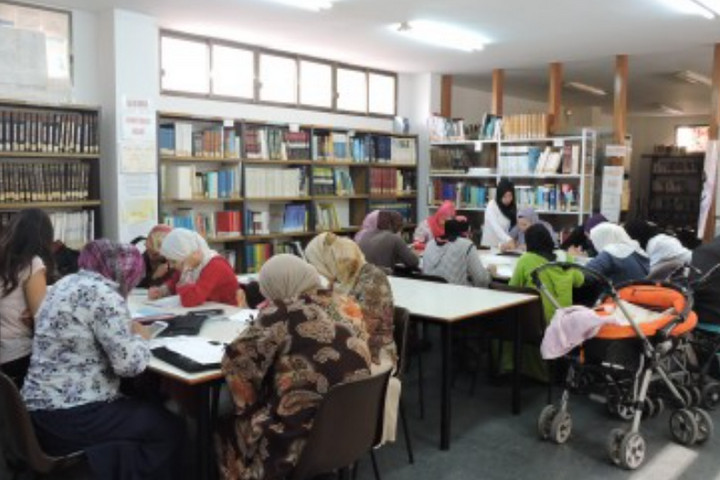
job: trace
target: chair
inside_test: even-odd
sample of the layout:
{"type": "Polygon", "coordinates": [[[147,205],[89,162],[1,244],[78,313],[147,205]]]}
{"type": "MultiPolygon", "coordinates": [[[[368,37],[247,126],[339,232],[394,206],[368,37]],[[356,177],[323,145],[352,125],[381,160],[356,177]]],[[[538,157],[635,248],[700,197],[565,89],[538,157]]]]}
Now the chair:
{"type": "Polygon", "coordinates": [[[44,475],[74,466],[84,459],[84,452],[80,451],[63,456],[57,457],[50,456],[44,453],[38,441],[28,412],[15,384],[7,375],[0,373],[0,450],[6,461],[11,473],[18,477],[28,473],[34,473],[44,475]]]}
{"type": "Polygon", "coordinates": [[[381,431],[386,389],[391,372],[389,371],[358,380],[337,385],[331,388],[320,406],[307,441],[296,466],[290,476],[290,480],[305,480],[321,474],[327,474],[339,469],[343,473],[348,473],[348,468],[369,451],[375,464],[372,448],[378,443],[381,431]]]}
{"type": "MultiPolygon", "coordinates": [[[[410,319],[408,310],[402,307],[394,307],[394,318],[393,322],[394,330],[394,339],[397,349],[398,359],[396,369],[394,376],[400,381],[406,367],[407,343],[410,319]]],[[[401,395],[398,408],[407,450],[409,463],[414,464],[414,458],[405,412],[403,401],[401,395]]]]}

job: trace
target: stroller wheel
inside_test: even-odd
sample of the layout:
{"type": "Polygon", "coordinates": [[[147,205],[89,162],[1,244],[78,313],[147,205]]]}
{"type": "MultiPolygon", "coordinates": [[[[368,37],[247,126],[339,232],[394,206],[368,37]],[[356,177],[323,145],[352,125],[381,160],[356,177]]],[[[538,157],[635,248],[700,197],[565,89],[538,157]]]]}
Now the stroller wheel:
{"type": "Polygon", "coordinates": [[[713,410],[720,404],[720,383],[712,381],[704,385],[702,389],[702,404],[706,409],[713,410]]]}
{"type": "Polygon", "coordinates": [[[550,404],[545,406],[541,412],[539,416],[537,425],[538,429],[538,434],[542,440],[546,440],[550,438],[550,433],[553,420],[559,409],[554,405],[550,404]]]}
{"type": "Polygon", "coordinates": [[[647,447],[644,439],[640,433],[635,432],[631,432],[623,437],[620,447],[621,466],[626,469],[633,470],[637,469],[644,461],[647,447]]]}
{"type": "Polygon", "coordinates": [[[670,426],[671,434],[675,441],[683,445],[689,446],[693,444],[697,441],[699,434],[697,421],[689,409],[684,408],[673,411],[670,418],[670,426]]]}
{"type": "Polygon", "coordinates": [[[693,400],[692,405],[696,407],[702,405],[703,400],[703,396],[701,391],[699,387],[697,386],[696,386],[689,387],[690,392],[691,390],[693,400]]]}
{"type": "Polygon", "coordinates": [[[616,415],[621,419],[627,421],[632,420],[634,416],[635,412],[635,408],[631,405],[622,401],[617,404],[616,409],[616,415]]]}
{"type": "Polygon", "coordinates": [[[559,411],[554,417],[551,424],[550,433],[550,437],[556,444],[564,444],[570,437],[572,430],[572,420],[570,414],[566,411],[559,411]]]}
{"type": "Polygon", "coordinates": [[[683,408],[690,408],[693,404],[693,396],[690,390],[683,386],[677,386],[676,388],[682,399],[684,403],[683,408]]]}
{"type": "Polygon", "coordinates": [[[606,449],[609,457],[614,464],[618,466],[622,466],[621,457],[620,453],[622,441],[625,436],[625,431],[621,428],[614,428],[610,433],[606,443],[606,449]]]}
{"type": "Polygon", "coordinates": [[[698,437],[696,441],[697,444],[702,444],[712,437],[714,430],[714,426],[713,421],[708,412],[700,408],[693,408],[691,410],[698,426],[698,437]]]}
{"type": "Polygon", "coordinates": [[[649,397],[645,399],[643,407],[643,419],[647,418],[651,418],[655,416],[656,414],[656,407],[655,402],[649,397]]]}
{"type": "Polygon", "coordinates": [[[661,398],[656,398],[653,403],[655,404],[655,411],[654,413],[656,417],[661,416],[663,412],[664,414],[665,405],[664,400],[661,398]]]}

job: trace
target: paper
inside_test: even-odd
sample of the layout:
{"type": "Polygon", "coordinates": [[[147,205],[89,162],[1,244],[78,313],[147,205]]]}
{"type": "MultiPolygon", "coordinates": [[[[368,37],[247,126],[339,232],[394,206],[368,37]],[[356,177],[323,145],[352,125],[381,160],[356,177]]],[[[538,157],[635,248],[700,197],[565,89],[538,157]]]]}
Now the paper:
{"type": "Polygon", "coordinates": [[[623,189],[624,168],[620,166],[605,166],[603,170],[601,197],[601,212],[610,222],[619,223],[623,189]]]}
{"type": "Polygon", "coordinates": [[[120,171],[124,173],[157,173],[156,121],[155,112],[149,99],[123,96],[120,107],[121,116],[120,137],[118,148],[120,171]]]}
{"type": "Polygon", "coordinates": [[[143,302],[146,304],[154,307],[163,308],[178,308],[182,307],[179,295],[175,295],[171,296],[165,297],[159,299],[151,300],[148,299],[143,302]]]}
{"type": "Polygon", "coordinates": [[[161,317],[168,317],[174,314],[167,312],[155,307],[147,305],[141,305],[133,304],[128,306],[133,320],[138,320],[147,319],[161,317]]]}
{"type": "Polygon", "coordinates": [[[158,220],[157,199],[157,184],[155,175],[125,175],[119,176],[119,213],[120,241],[129,242],[139,236],[146,236],[151,229],[155,226],[158,220]]]}
{"type": "Polygon", "coordinates": [[[705,230],[710,209],[717,182],[717,167],[720,145],[718,140],[708,141],[706,154],[704,164],[704,178],[705,180],[703,185],[698,222],[698,238],[703,239],[705,234],[705,230]]]}
{"type": "Polygon", "coordinates": [[[165,347],[194,361],[203,365],[220,363],[225,351],[225,345],[219,342],[209,341],[203,338],[197,337],[176,337],[165,341],[165,347]]]}
{"type": "Polygon", "coordinates": [[[230,321],[235,321],[247,323],[257,318],[259,311],[252,309],[243,309],[228,317],[230,321]]]}

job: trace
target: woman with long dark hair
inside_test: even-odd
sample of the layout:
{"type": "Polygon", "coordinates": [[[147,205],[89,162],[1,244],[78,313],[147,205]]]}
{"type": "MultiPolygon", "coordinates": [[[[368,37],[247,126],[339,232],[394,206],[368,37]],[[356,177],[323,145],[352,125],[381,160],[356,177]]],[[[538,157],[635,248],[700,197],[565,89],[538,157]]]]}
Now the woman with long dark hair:
{"type": "Polygon", "coordinates": [[[483,227],[481,245],[491,247],[499,247],[503,244],[511,243],[512,238],[509,233],[511,229],[515,226],[517,219],[517,211],[514,184],[506,178],[502,178],[497,186],[495,198],[489,202],[485,212],[485,219],[483,227]]]}
{"type": "Polygon", "coordinates": [[[53,239],[53,227],[46,213],[38,209],[28,209],[20,212],[13,217],[7,229],[0,234],[0,370],[12,378],[21,387],[28,368],[32,346],[34,318],[46,294],[47,280],[54,270],[54,265],[51,250],[53,239]]]}

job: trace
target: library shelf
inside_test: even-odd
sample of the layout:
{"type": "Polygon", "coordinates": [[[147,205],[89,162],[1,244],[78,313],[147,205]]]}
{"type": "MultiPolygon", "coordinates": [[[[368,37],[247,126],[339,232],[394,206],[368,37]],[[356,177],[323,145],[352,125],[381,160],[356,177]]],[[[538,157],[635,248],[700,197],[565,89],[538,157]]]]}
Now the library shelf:
{"type": "Polygon", "coordinates": [[[161,155],[160,157],[161,161],[166,162],[188,162],[195,163],[193,162],[204,163],[238,163],[242,160],[239,158],[221,157],[183,156],[161,155]]]}
{"type": "Polygon", "coordinates": [[[363,199],[374,198],[367,194],[354,194],[350,195],[318,195],[312,196],[313,200],[325,201],[336,200],[344,200],[363,199]]]}
{"type": "Polygon", "coordinates": [[[412,169],[416,169],[418,165],[414,164],[382,163],[371,163],[366,164],[372,168],[389,168],[412,169]]]}
{"type": "Polygon", "coordinates": [[[78,208],[97,207],[101,205],[101,200],[87,200],[85,201],[68,201],[46,202],[8,202],[0,203],[0,210],[18,210],[32,208],[38,208],[42,209],[47,208],[78,208]]]}
{"type": "Polygon", "coordinates": [[[208,243],[225,243],[242,241],[246,238],[241,235],[230,235],[226,236],[212,236],[204,237],[208,243]]]}
{"type": "Polygon", "coordinates": [[[162,198],[162,202],[169,203],[181,203],[204,204],[213,204],[236,203],[242,203],[245,199],[241,197],[232,197],[230,198],[193,198],[189,199],[169,198],[162,198]]]}
{"type": "Polygon", "coordinates": [[[249,234],[244,236],[244,240],[250,242],[256,241],[260,241],[284,238],[303,237],[309,237],[317,235],[318,232],[312,231],[298,231],[296,232],[280,232],[265,234],[249,234]]]}
{"type": "Polygon", "coordinates": [[[281,160],[259,159],[254,159],[242,158],[242,163],[246,165],[308,165],[312,165],[316,163],[311,160],[281,160]]]}
{"type": "Polygon", "coordinates": [[[313,196],[297,196],[295,197],[245,197],[245,202],[296,202],[294,201],[303,202],[308,202],[313,200],[313,196]]]}
{"type": "Polygon", "coordinates": [[[342,160],[338,161],[330,160],[316,160],[312,161],[312,165],[316,166],[331,167],[337,167],[346,166],[351,167],[366,168],[371,165],[369,162],[360,162],[349,160],[342,160]]]}
{"type": "Polygon", "coordinates": [[[100,154],[76,153],[52,152],[30,152],[26,151],[16,152],[2,151],[0,154],[0,158],[28,158],[51,159],[70,159],[74,160],[81,159],[96,160],[100,158],[100,154]]]}
{"type": "Polygon", "coordinates": [[[402,192],[398,193],[375,193],[369,195],[370,200],[397,199],[415,198],[417,196],[417,192],[402,192]]]}

